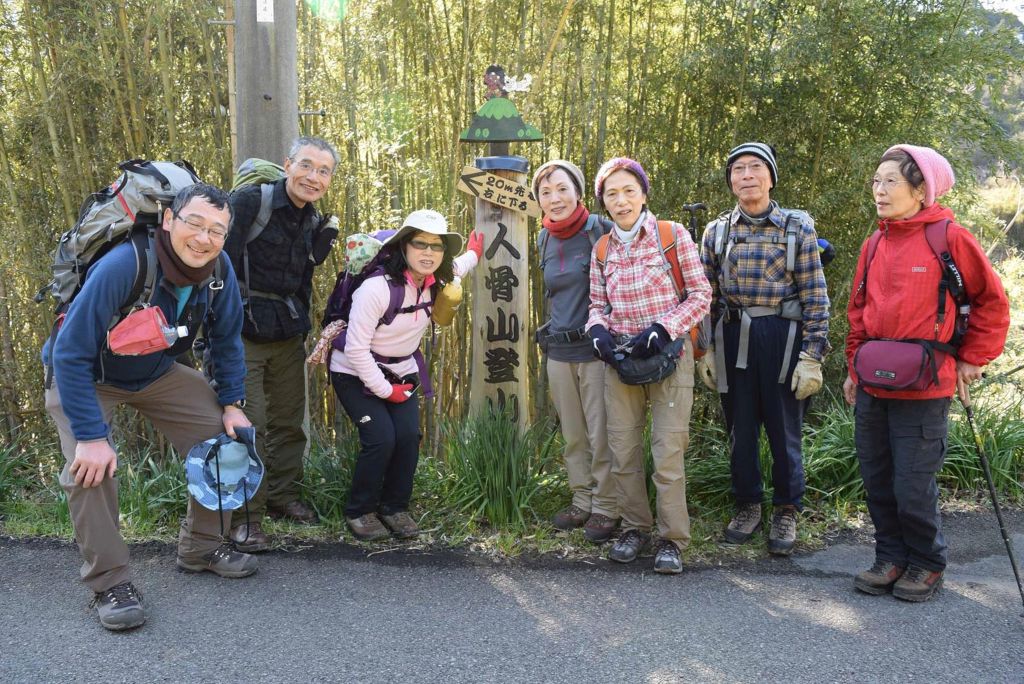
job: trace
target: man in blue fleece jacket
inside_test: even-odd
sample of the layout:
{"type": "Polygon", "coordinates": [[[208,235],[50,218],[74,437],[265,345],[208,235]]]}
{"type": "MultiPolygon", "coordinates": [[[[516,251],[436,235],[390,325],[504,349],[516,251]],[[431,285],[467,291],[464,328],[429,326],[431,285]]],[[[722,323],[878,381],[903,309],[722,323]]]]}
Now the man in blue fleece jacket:
{"type": "MultiPolygon", "coordinates": [[[[139,356],[119,356],[110,351],[106,339],[108,327],[131,296],[138,269],[133,244],[123,242],[92,265],[55,338],[43,348],[43,363],[52,364],[55,383],[46,389],[46,407],[57,426],[66,463],[59,480],[66,493],[76,538],[83,560],[80,577],[95,593],[94,603],[102,626],[118,631],[140,626],[147,618],[141,594],[133,585],[128,565],[129,553],[118,527],[117,457],[109,427],[114,409],[122,403],[134,407],[168,438],[182,458],[198,442],[251,425],[243,410],[245,365],[240,333],[243,315],[237,282],[229,262],[223,258],[222,281],[211,280],[232,220],[226,192],[209,185],[199,183],[181,191],[165,214],[151,246],[156,252],[157,279],[151,303],[160,307],[167,320],[189,331],[167,350],[139,356]],[[188,350],[205,319],[212,354],[216,393],[199,372],[174,360],[188,350]],[[211,299],[214,287],[221,290],[211,299]]],[[[180,530],[177,563],[184,571],[209,571],[223,577],[245,577],[257,571],[256,559],[225,544],[221,531],[230,529],[230,512],[207,511],[189,495],[187,514],[180,530]]]]}

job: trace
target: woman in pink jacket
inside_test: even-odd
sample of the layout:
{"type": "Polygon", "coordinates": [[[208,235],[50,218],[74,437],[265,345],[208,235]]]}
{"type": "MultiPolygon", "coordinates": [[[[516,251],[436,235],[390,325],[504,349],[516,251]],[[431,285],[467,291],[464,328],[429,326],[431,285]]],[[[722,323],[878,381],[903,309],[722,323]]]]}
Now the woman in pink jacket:
{"type": "Polygon", "coordinates": [[[956,222],[952,211],[936,202],[955,182],[949,162],[932,148],[896,144],[883,155],[871,181],[879,228],[862,246],[848,312],[850,330],[845,344],[850,373],[843,386],[845,400],[855,407],[855,443],[869,509],[875,528],[875,563],[855,578],[856,589],[875,596],[890,593],[907,601],[927,601],[940,588],[948,555],[941,527],[936,477],[946,454],[949,405],[958,385],[980,379],[982,367],[1001,354],[1009,325],[1008,302],[1002,284],[975,238],[956,222]],[[966,331],[957,310],[966,303],[971,307],[966,331]],[[948,257],[959,274],[942,267],[948,257]],[[962,288],[964,295],[959,303],[952,295],[962,288]]]}
{"type": "Polygon", "coordinates": [[[383,275],[369,277],[353,292],[343,352],[334,348],[330,360],[331,382],[342,405],[359,431],[360,447],[353,472],[350,496],[344,512],[353,535],[360,540],[375,540],[391,534],[400,539],[418,536],[419,528],[408,512],[420,441],[418,401],[420,378],[426,379],[426,370],[419,352],[420,341],[431,325],[431,311],[439,288],[474,268],[483,250],[483,234],[471,233],[467,252],[455,259],[464,242],[460,234],[449,232],[446,219],[435,210],[412,211],[399,230],[384,243],[382,253],[386,250],[383,275]],[[380,323],[391,302],[391,283],[401,283],[404,288],[402,307],[389,324],[380,323]]]}

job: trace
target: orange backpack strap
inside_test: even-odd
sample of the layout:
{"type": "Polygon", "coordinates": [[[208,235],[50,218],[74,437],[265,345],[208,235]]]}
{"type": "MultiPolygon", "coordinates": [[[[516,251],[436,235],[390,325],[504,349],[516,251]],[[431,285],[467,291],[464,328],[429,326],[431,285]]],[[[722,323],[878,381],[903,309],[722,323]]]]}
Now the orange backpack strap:
{"type": "Polygon", "coordinates": [[[670,268],[677,295],[681,302],[685,297],[685,285],[676,249],[677,235],[674,221],[658,221],[658,229],[662,254],[670,268]]]}
{"type": "MultiPolygon", "coordinates": [[[[680,301],[685,300],[685,285],[681,267],[676,249],[677,233],[676,223],[669,221],[658,221],[659,238],[663,256],[670,266],[673,281],[680,301]]],[[[695,359],[702,358],[707,351],[698,344],[700,325],[690,328],[689,334],[695,359]]]]}
{"type": "Polygon", "coordinates": [[[610,234],[606,233],[599,238],[594,246],[596,258],[603,275],[604,267],[606,261],[608,245],[610,234]]]}

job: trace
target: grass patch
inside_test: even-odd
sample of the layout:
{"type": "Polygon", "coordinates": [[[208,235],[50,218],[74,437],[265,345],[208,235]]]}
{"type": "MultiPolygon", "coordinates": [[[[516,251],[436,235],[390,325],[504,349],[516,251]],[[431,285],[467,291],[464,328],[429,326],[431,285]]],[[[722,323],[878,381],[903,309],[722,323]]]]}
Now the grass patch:
{"type": "Polygon", "coordinates": [[[447,467],[447,502],[452,508],[475,519],[484,519],[497,528],[512,526],[525,527],[537,519],[532,502],[550,482],[548,471],[552,456],[553,433],[544,422],[535,424],[521,434],[507,410],[503,411],[482,411],[468,420],[447,424],[443,430],[446,437],[445,463],[447,467]]]}
{"type": "MultiPolygon", "coordinates": [[[[521,436],[507,416],[484,413],[469,420],[443,426],[444,449],[434,458],[424,446],[416,475],[411,513],[425,531],[421,539],[400,544],[389,542],[365,544],[368,549],[459,547],[493,558],[540,554],[587,560],[607,550],[587,543],[579,529],[568,534],[552,529],[547,520],[571,498],[561,461],[562,441],[556,427],[541,423],[521,436]]],[[[854,411],[827,391],[816,398],[804,427],[804,462],[808,488],[798,539],[801,549],[820,547],[830,533],[865,524],[863,490],[853,443],[854,411]]],[[[693,540],[686,556],[695,563],[761,557],[765,552],[764,534],[742,547],[723,546],[718,541],[732,511],[728,439],[717,400],[702,391],[696,398],[686,465],[693,540]]],[[[8,535],[73,538],[65,495],[56,478],[64,462],[56,445],[27,439],[0,452],[0,527],[8,535]]],[[[283,550],[312,542],[355,541],[347,530],[343,514],[359,439],[354,428],[343,421],[335,438],[315,434],[305,465],[303,496],[321,516],[319,525],[306,525],[267,520],[264,525],[283,550]]],[[[131,454],[122,446],[119,476],[122,531],[130,542],[151,539],[173,541],[185,509],[185,480],[179,457],[162,454],[143,443],[143,451],[131,454]]],[[[975,418],[1002,500],[1020,505],[1024,499],[1024,393],[1018,385],[1005,383],[977,390],[975,418]]],[[[987,504],[987,495],[972,436],[958,402],[951,410],[948,456],[939,477],[944,506],[987,504]]],[[[769,480],[771,459],[765,439],[759,454],[765,479],[769,480]]],[[[647,469],[651,471],[649,427],[644,433],[647,469]]],[[[766,501],[771,499],[771,482],[765,481],[766,501]]],[[[653,506],[654,487],[648,487],[653,506]]]]}

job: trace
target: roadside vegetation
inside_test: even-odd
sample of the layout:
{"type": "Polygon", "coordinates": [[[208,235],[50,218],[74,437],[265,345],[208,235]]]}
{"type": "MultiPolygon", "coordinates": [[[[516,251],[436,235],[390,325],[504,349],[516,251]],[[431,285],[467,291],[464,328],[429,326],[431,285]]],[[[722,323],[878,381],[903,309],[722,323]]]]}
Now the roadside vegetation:
{"type": "MultiPolygon", "coordinates": [[[[976,1],[864,2],[672,0],[507,3],[493,0],[349,2],[345,22],[326,22],[298,2],[299,109],[324,114],[300,118],[301,131],[336,142],[342,158],[321,208],[341,217],[342,235],[388,227],[415,208],[434,207],[467,235],[476,217],[455,187],[457,171],[485,150],[455,140],[483,99],[482,75],[488,64],[501,63],[516,78],[533,75],[531,92],[513,94],[522,117],[545,133],[544,143],[513,145],[535,167],[554,156],[576,161],[590,179],[603,160],[622,154],[642,160],[657,189],[650,206],[660,217],[680,219],[684,203],[704,201],[709,219],[734,203],[721,174],[728,149],[745,139],[768,139],[780,152],[779,202],[809,211],[839,254],[826,273],[833,313],[824,393],[815,398],[804,436],[808,497],[799,535],[804,548],[866,518],[852,439],[852,411],[838,399],[844,368],[845,309],[859,246],[875,225],[866,183],[882,150],[900,141],[940,148],[955,166],[958,181],[947,202],[987,249],[1009,290],[1014,316],[1007,350],[975,392],[977,422],[1005,501],[1024,505],[1024,270],[1020,172],[1024,159],[1024,27],[1014,15],[988,12],[976,1]]],[[[233,1],[25,0],[0,8],[0,249],[0,534],[72,538],[65,499],[57,478],[64,463],[44,408],[39,351],[52,326],[52,309],[30,303],[48,277],[53,247],[86,196],[114,180],[118,161],[135,158],[190,160],[204,179],[226,187],[232,172],[225,22],[233,1]]],[[[570,500],[540,354],[532,346],[522,368],[532,383],[527,407],[534,428],[522,437],[491,417],[477,417],[468,378],[472,306],[465,305],[451,328],[424,344],[438,397],[422,409],[423,442],[412,511],[427,533],[414,546],[456,546],[499,555],[594,553],[580,533],[555,533],[546,520],[570,500]]],[[[184,510],[185,488],[180,456],[134,412],[121,409],[113,422],[120,455],[121,523],[129,540],[172,539],[184,510]]],[[[356,439],[322,373],[315,373],[309,385],[311,442],[304,485],[323,522],[311,527],[271,522],[267,529],[286,545],[352,539],[342,521],[356,439]]],[[[723,551],[716,542],[730,513],[727,442],[716,397],[697,389],[687,467],[695,556],[756,553],[757,547],[723,551]]],[[[953,403],[949,456],[940,477],[945,501],[988,505],[971,437],[958,404],[953,403]]],[[[342,260],[338,249],[316,275],[312,307],[317,320],[342,260]]],[[[544,322],[542,283],[533,268],[528,333],[544,322]]],[[[532,246],[540,223],[530,221],[532,246]]]]}

